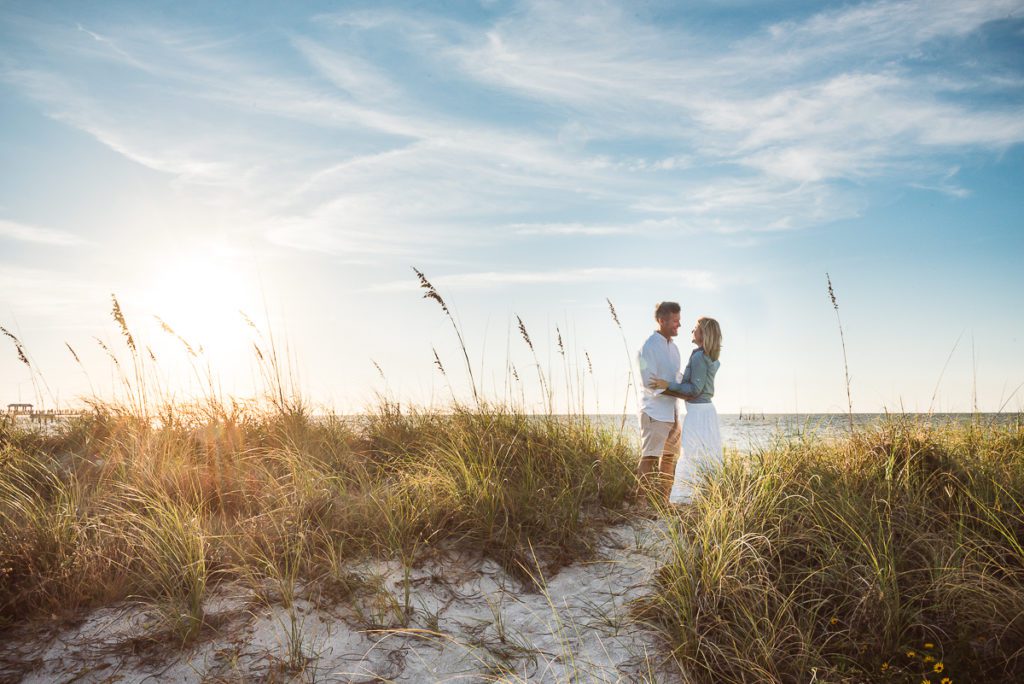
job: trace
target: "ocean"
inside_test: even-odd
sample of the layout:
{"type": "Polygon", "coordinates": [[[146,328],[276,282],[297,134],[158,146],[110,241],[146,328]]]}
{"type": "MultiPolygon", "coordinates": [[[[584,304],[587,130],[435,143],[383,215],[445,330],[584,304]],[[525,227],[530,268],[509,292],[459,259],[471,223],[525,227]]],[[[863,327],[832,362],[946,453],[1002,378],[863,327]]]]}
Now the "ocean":
{"type": "MultiPolygon", "coordinates": [[[[719,414],[723,447],[748,453],[770,445],[775,439],[805,435],[829,438],[849,434],[849,415],[840,413],[821,414],[719,414]]],[[[1024,414],[1012,413],[897,414],[859,413],[852,415],[855,429],[869,429],[893,418],[937,426],[956,424],[966,425],[974,421],[981,425],[1011,425],[1024,423],[1024,414]]],[[[616,429],[621,429],[639,438],[638,418],[636,414],[591,414],[586,417],[599,424],[616,429]]],[[[25,415],[15,418],[20,426],[48,433],[57,432],[69,416],[64,415],[43,421],[31,421],[25,415]]],[[[347,415],[344,419],[359,420],[359,415],[347,415]]],[[[321,414],[313,420],[325,418],[321,414]]]]}
{"type": "MultiPolygon", "coordinates": [[[[743,452],[751,452],[770,445],[777,438],[787,438],[803,435],[811,435],[828,438],[841,436],[850,432],[849,414],[719,414],[723,446],[743,452]]],[[[973,421],[983,425],[1010,425],[1024,423],[1024,415],[1013,413],[901,414],[853,413],[854,429],[869,429],[879,425],[888,419],[896,418],[934,426],[941,426],[953,424],[967,425],[973,421]]],[[[607,415],[590,416],[597,422],[638,432],[638,417],[634,414],[625,416],[607,415]]]]}

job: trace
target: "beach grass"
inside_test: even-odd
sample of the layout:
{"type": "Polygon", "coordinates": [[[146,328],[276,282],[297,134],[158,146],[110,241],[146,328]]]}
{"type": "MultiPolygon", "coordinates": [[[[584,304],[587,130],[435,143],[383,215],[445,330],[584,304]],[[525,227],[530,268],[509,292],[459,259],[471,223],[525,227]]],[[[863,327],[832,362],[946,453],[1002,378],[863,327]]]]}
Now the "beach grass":
{"type": "MultiPolygon", "coordinates": [[[[545,591],[543,578],[592,553],[602,524],[627,512],[637,488],[635,434],[576,415],[552,416],[553,391],[521,318],[520,331],[535,360],[547,414],[532,415],[521,406],[487,401],[477,389],[460,329],[440,295],[418,271],[427,298],[437,302],[456,330],[473,386],[473,403],[430,408],[402,406],[385,396],[356,417],[317,412],[297,391],[272,335],[259,333],[254,349],[264,388],[260,400],[241,401],[219,397],[212,371],[182,339],[207,392],[192,404],[169,400],[156,380],[156,358],[142,354],[115,299],[113,309],[132,362],[116,365],[123,385],[122,402],[88,399],[85,412],[43,431],[0,420],[0,629],[16,629],[41,618],[78,619],[86,610],[126,600],[141,603],[156,620],[147,631],[168,643],[188,644],[211,625],[203,607],[214,586],[241,582],[266,604],[285,607],[286,669],[301,670],[311,655],[296,601],[298,591],[359,606],[368,629],[402,630],[412,617],[411,569],[434,554],[457,549],[494,559],[528,591],[545,591]],[[403,591],[392,594],[350,568],[364,558],[399,560],[406,573],[403,591]]],[[[870,427],[854,426],[850,402],[850,431],[840,439],[807,432],[747,454],[729,452],[722,466],[704,474],[694,504],[665,512],[669,539],[652,595],[637,601],[632,614],[660,635],[669,669],[694,682],[1024,681],[1024,419],[936,426],[924,418],[893,416],[870,427]]],[[[29,368],[20,340],[4,330],[29,368]]]]}
{"type": "Polygon", "coordinates": [[[694,505],[672,517],[672,555],[658,573],[655,596],[642,606],[642,613],[658,626],[675,658],[699,681],[805,681],[1012,682],[1024,677],[1024,422],[933,426],[920,419],[895,417],[837,440],[811,436],[786,439],[746,457],[734,453],[720,470],[707,474],[694,505]]]}
{"type": "Polygon", "coordinates": [[[151,603],[172,633],[187,641],[203,624],[202,603],[209,587],[225,581],[311,581],[338,576],[345,561],[366,554],[415,561],[439,545],[480,551],[526,581],[539,566],[548,572],[587,554],[603,512],[619,511],[634,491],[632,442],[582,419],[533,416],[501,406],[456,407],[445,410],[403,410],[384,400],[373,410],[354,418],[318,417],[303,408],[281,412],[272,407],[163,407],[158,419],[144,420],[127,409],[93,403],[93,411],[46,434],[8,424],[0,429],[0,615],[6,626],[41,615],[66,614],[119,599],[132,598],[151,603]]]}

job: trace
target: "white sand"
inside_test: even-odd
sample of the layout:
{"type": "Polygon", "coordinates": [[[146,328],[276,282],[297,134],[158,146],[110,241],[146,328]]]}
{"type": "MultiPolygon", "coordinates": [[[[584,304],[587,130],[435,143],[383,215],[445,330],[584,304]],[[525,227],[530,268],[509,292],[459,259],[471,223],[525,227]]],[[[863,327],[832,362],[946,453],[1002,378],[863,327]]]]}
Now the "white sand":
{"type": "MultiPolygon", "coordinates": [[[[21,681],[41,684],[60,681],[93,682],[303,681],[334,682],[536,681],[541,682],[678,681],[680,677],[661,663],[655,636],[630,618],[628,603],[650,591],[652,575],[663,552],[665,526],[662,521],[636,520],[606,529],[595,559],[567,567],[543,581],[543,591],[525,591],[493,561],[454,555],[407,571],[397,562],[362,562],[345,569],[363,585],[346,601],[305,595],[286,608],[281,599],[259,600],[242,587],[220,588],[205,603],[207,619],[216,626],[185,649],[147,639],[148,618],[142,608],[127,605],[96,611],[76,627],[46,638],[20,633],[8,647],[23,663],[35,663],[21,681]],[[405,627],[399,626],[407,604],[411,615],[405,627]]],[[[0,679],[18,681],[13,669],[0,675],[0,679]]]]}

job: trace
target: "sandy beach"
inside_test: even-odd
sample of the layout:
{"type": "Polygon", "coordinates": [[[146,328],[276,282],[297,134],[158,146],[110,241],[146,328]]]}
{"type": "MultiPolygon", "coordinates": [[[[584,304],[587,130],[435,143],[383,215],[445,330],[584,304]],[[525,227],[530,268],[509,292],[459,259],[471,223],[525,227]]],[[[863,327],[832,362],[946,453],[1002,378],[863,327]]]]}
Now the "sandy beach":
{"type": "Polygon", "coordinates": [[[582,680],[604,682],[677,679],[661,668],[656,635],[631,617],[630,603],[650,592],[652,576],[664,551],[665,521],[633,518],[603,530],[595,556],[540,579],[540,588],[525,587],[493,561],[458,553],[443,553],[411,570],[394,561],[357,561],[345,570],[358,587],[342,601],[329,591],[297,585],[289,598],[272,586],[258,593],[238,584],[213,590],[204,607],[210,625],[196,642],[182,649],[147,630],[152,621],[143,607],[129,602],[95,611],[76,624],[51,629],[35,626],[12,634],[2,679],[30,683],[73,682],[326,681],[334,682],[521,681],[558,682],[582,680]]]}

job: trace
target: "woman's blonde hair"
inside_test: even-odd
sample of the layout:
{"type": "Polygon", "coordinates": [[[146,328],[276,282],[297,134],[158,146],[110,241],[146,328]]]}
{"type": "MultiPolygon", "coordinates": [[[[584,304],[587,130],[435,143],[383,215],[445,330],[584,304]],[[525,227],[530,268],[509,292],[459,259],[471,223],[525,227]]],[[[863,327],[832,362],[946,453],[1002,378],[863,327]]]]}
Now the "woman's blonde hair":
{"type": "Polygon", "coordinates": [[[719,324],[715,319],[704,317],[700,317],[697,322],[702,335],[702,346],[705,354],[710,358],[717,361],[719,358],[721,348],[722,336],[719,324]]]}

